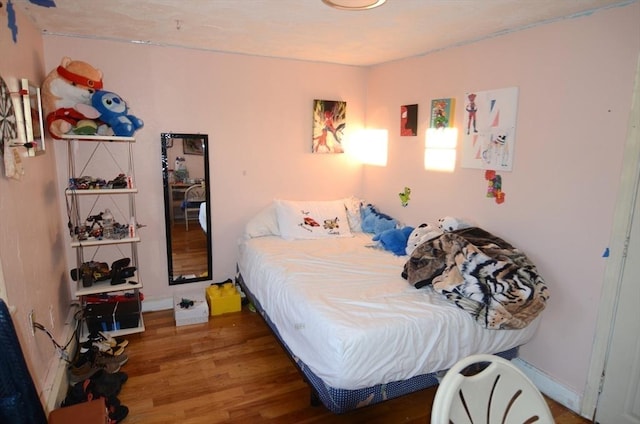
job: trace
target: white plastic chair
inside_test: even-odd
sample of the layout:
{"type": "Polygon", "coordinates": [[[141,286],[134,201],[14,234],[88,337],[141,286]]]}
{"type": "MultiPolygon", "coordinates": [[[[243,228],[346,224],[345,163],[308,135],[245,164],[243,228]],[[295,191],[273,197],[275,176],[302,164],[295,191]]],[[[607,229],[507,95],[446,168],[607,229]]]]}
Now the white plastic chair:
{"type": "Polygon", "coordinates": [[[183,206],[184,206],[185,226],[186,231],[190,230],[189,229],[189,219],[198,219],[198,215],[200,208],[200,204],[206,201],[206,186],[203,184],[197,184],[189,187],[185,190],[183,206]],[[191,214],[188,212],[197,212],[191,214]]]}
{"type": "Polygon", "coordinates": [[[550,411],[543,396],[531,381],[511,362],[494,355],[479,354],[466,357],[454,365],[445,375],[438,388],[434,399],[431,416],[431,424],[514,424],[535,423],[542,424],[555,423],[550,411]],[[462,371],[474,364],[478,363],[488,365],[484,369],[472,375],[463,375],[462,371]]]}

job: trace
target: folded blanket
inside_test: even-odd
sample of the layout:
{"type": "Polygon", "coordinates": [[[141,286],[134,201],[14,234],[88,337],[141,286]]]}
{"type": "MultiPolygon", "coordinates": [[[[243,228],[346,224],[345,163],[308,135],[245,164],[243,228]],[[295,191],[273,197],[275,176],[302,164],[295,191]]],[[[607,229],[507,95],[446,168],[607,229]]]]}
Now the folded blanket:
{"type": "Polygon", "coordinates": [[[480,228],[472,227],[444,234],[418,246],[405,264],[402,276],[418,289],[426,285],[432,285],[435,291],[442,294],[451,302],[470,313],[478,323],[489,329],[514,329],[526,327],[544,308],[549,297],[547,288],[532,262],[519,250],[503,240],[480,228]]]}

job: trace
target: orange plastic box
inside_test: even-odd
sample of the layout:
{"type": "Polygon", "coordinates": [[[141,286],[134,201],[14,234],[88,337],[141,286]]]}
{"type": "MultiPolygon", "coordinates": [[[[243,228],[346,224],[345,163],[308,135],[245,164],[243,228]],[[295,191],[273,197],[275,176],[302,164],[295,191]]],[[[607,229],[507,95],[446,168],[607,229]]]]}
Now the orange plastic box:
{"type": "Polygon", "coordinates": [[[212,316],[219,315],[230,312],[236,312],[241,310],[241,297],[234,284],[230,282],[222,285],[212,285],[206,288],[206,297],[211,317],[212,316]]]}

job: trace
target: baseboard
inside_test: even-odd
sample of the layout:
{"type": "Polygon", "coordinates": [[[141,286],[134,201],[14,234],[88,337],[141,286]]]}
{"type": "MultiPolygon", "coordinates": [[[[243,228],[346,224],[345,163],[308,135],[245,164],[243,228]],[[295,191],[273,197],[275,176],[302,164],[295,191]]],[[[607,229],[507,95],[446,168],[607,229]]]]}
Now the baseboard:
{"type": "MultiPolygon", "coordinates": [[[[571,389],[561,384],[546,374],[527,362],[520,358],[516,358],[511,361],[538,387],[538,389],[543,393],[550,398],[580,415],[582,396],[571,389]]],[[[589,419],[591,417],[584,417],[589,419]]]]}
{"type": "MultiPolygon", "coordinates": [[[[45,411],[47,415],[53,410],[59,407],[67,394],[69,383],[67,371],[68,363],[56,353],[51,361],[45,381],[41,396],[45,403],[45,411]]],[[[76,341],[73,335],[76,323],[74,318],[76,310],[75,307],[71,307],[66,321],[61,339],[64,340],[72,340],[66,351],[72,354],[76,348],[76,341]]]]}

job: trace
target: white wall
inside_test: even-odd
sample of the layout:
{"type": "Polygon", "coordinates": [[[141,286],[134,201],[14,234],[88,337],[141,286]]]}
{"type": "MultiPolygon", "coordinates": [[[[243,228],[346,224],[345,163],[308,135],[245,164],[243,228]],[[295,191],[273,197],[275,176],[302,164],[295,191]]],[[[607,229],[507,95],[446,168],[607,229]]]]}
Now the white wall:
{"type": "Polygon", "coordinates": [[[412,225],[450,215],[468,218],[521,248],[536,263],[550,290],[551,297],[536,338],[520,350],[523,358],[581,397],[585,386],[606,262],[602,255],[609,241],[630,111],[633,84],[640,45],[640,4],[634,4],[538,27],[420,57],[374,67],[367,78],[367,126],[390,128],[389,164],[386,168],[366,167],[363,194],[386,212],[412,225]],[[519,87],[518,118],[513,172],[501,172],[506,200],[501,206],[486,197],[487,183],[481,170],[458,168],[451,174],[423,170],[424,132],[428,126],[430,100],[455,96],[457,100],[455,122],[460,129],[465,123],[464,108],[465,92],[519,87]],[[399,110],[401,105],[419,103],[419,137],[399,137],[399,110]],[[397,194],[406,185],[412,189],[410,206],[402,208],[397,194]]]}

